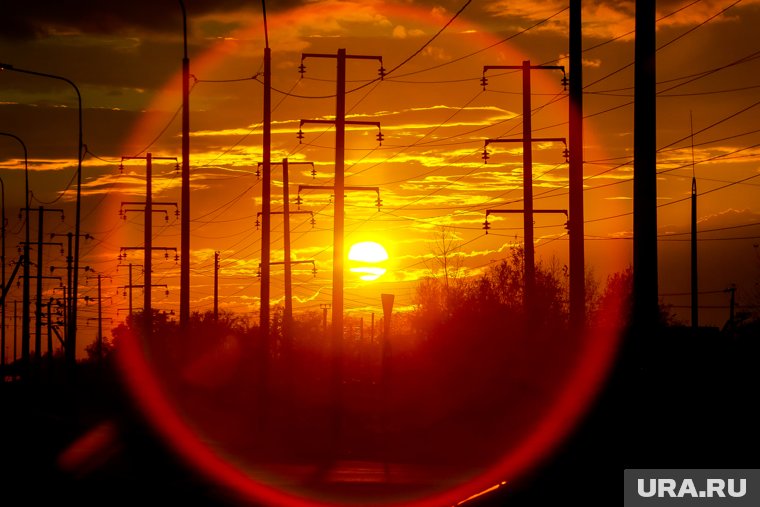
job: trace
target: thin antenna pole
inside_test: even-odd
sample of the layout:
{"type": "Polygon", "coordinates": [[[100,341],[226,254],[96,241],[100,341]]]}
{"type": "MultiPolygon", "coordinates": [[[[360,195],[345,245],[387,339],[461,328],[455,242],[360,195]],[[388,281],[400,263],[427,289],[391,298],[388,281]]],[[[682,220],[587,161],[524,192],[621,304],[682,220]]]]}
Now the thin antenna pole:
{"type": "Polygon", "coordinates": [[[266,11],[266,1],[262,0],[262,9],[264,26],[265,42],[265,47],[269,50],[268,28],[267,16],[266,11]]]}
{"type": "Polygon", "coordinates": [[[695,333],[698,329],[699,325],[698,316],[699,311],[698,300],[698,268],[697,245],[697,189],[695,173],[694,144],[694,137],[692,112],[690,110],[691,153],[692,157],[692,177],[691,200],[691,318],[692,328],[695,333]]]}

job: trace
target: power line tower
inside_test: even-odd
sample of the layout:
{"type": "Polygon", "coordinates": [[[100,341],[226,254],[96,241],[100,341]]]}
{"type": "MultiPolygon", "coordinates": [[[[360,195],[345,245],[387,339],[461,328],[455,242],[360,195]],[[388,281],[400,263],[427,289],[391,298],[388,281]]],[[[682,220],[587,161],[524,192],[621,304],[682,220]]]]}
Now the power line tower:
{"type": "MultiPolygon", "coordinates": [[[[63,210],[58,208],[46,208],[40,206],[37,208],[24,208],[28,217],[30,212],[38,212],[38,229],[37,231],[38,239],[36,243],[37,247],[37,267],[36,282],[35,327],[35,359],[39,362],[41,356],[43,308],[42,298],[43,292],[43,279],[46,278],[42,273],[43,257],[43,251],[45,246],[57,246],[63,249],[63,244],[59,242],[47,242],[43,241],[44,235],[44,221],[45,213],[59,213],[63,222],[64,218],[63,210]]],[[[54,277],[60,280],[60,277],[54,277]]]]}
{"type": "MultiPolygon", "coordinates": [[[[378,141],[382,142],[382,135],[379,122],[346,120],[346,60],[376,60],[380,62],[379,77],[383,78],[385,73],[381,56],[357,55],[348,55],[345,49],[339,49],[336,54],[303,53],[299,70],[303,76],[305,70],[304,61],[309,58],[322,58],[335,59],[337,64],[336,83],[336,112],[334,120],[300,120],[301,127],[305,124],[334,124],[336,133],[335,144],[335,173],[334,177],[335,201],[334,208],[333,281],[332,309],[333,319],[332,324],[333,334],[332,339],[335,350],[340,352],[343,329],[344,229],[345,212],[344,208],[345,174],[345,133],[346,125],[353,125],[376,126],[378,130],[378,141]]],[[[303,133],[299,129],[299,138],[303,138],[303,133]]]]}
{"type": "MultiPolygon", "coordinates": [[[[532,143],[541,141],[541,139],[532,137],[531,70],[559,70],[563,73],[562,83],[564,87],[568,84],[564,66],[532,65],[527,59],[519,66],[509,65],[501,66],[484,66],[481,84],[485,90],[487,82],[486,73],[490,70],[520,70],[522,74],[523,135],[521,139],[490,139],[486,140],[486,147],[489,143],[498,142],[518,142],[523,144],[523,183],[524,205],[525,283],[525,303],[527,316],[532,322],[532,304],[534,300],[535,282],[535,266],[533,236],[533,169],[532,143]]],[[[565,138],[543,138],[544,142],[553,141],[560,141],[566,144],[565,138]]],[[[483,159],[487,161],[488,155],[484,146],[483,159]]],[[[566,159],[569,154],[566,148],[566,159]]]]}
{"type": "Polygon", "coordinates": [[[214,281],[213,308],[213,312],[214,320],[218,322],[218,303],[219,293],[218,286],[219,282],[220,256],[220,252],[215,250],[214,255],[214,281]]]}
{"type": "MultiPolygon", "coordinates": [[[[87,277],[87,280],[95,278],[97,281],[97,298],[88,297],[88,301],[96,299],[98,304],[98,315],[96,319],[98,323],[97,346],[98,362],[102,365],[103,353],[103,333],[102,324],[103,320],[102,311],[102,302],[104,298],[102,295],[102,279],[105,278],[112,280],[112,276],[98,273],[96,276],[87,277]]],[[[110,296],[104,299],[111,299],[110,296]]]]}
{"type": "MultiPolygon", "coordinates": [[[[61,266],[50,266],[51,274],[59,269],[66,269],[66,284],[63,288],[64,294],[64,340],[67,344],[71,341],[70,336],[70,331],[67,324],[72,317],[73,305],[73,295],[74,291],[72,290],[74,266],[74,257],[73,240],[76,233],[69,232],[64,234],[60,233],[50,233],[50,240],[60,237],[65,237],[67,241],[66,265],[65,268],[61,266]]],[[[87,272],[92,269],[88,266],[81,266],[77,265],[77,269],[81,271],[87,272]]],[[[84,233],[80,233],[80,236],[87,240],[95,239],[90,234],[84,233]]],[[[75,343],[71,343],[70,346],[75,348],[75,343]]],[[[63,349],[66,352],[68,345],[63,349]]]]}
{"type": "MultiPolygon", "coordinates": [[[[283,212],[271,212],[271,206],[269,212],[270,218],[265,222],[269,228],[271,225],[271,214],[282,214],[284,218],[284,247],[285,279],[286,293],[287,294],[289,284],[291,284],[290,248],[290,215],[295,214],[300,214],[311,213],[312,217],[312,226],[314,222],[313,212],[301,211],[290,211],[289,182],[289,169],[291,165],[309,165],[312,169],[311,174],[313,179],[316,175],[316,171],[313,162],[289,162],[288,158],[284,158],[280,164],[269,164],[272,165],[281,165],[283,173],[283,212]]],[[[292,323],[292,299],[288,299],[286,294],[284,324],[284,334],[289,333],[292,323]]],[[[262,272],[262,284],[271,284],[270,271],[265,269],[266,277],[263,276],[264,272],[262,272]]],[[[264,210],[257,213],[256,227],[260,226],[259,217],[263,220],[264,210]]],[[[262,161],[258,167],[260,168],[264,165],[262,161]]],[[[267,250],[271,253],[271,244],[267,250]]],[[[257,176],[258,178],[260,174],[257,167],[257,176]]],[[[268,287],[266,293],[271,292],[268,287]]],[[[267,260],[268,263],[271,256],[271,254],[267,260]]],[[[262,264],[264,261],[262,254],[262,264]]],[[[271,235],[268,240],[271,241],[271,235]]],[[[267,184],[271,184],[270,180],[267,184]]]]}
{"type": "MultiPolygon", "coordinates": [[[[148,153],[143,157],[122,157],[122,165],[125,160],[141,159],[146,161],[146,193],[144,202],[122,202],[120,212],[121,218],[126,218],[127,212],[134,211],[144,212],[144,247],[121,247],[120,258],[126,255],[126,251],[132,249],[142,249],[144,253],[144,278],[145,282],[144,301],[144,330],[146,338],[152,335],[151,289],[152,285],[152,250],[163,250],[168,257],[168,250],[174,250],[176,261],[178,256],[176,247],[153,247],[153,206],[173,206],[179,215],[178,203],[158,202],[153,203],[152,192],[152,160],[173,160],[178,167],[177,157],[153,157],[152,153],[148,153]],[[145,206],[143,209],[135,208],[123,208],[127,205],[145,206]]],[[[166,213],[166,210],[157,210],[155,211],[166,213]]]]}
{"type": "MultiPolygon", "coordinates": [[[[535,264],[534,241],[534,220],[533,215],[539,211],[533,209],[532,186],[532,153],[526,157],[524,152],[523,182],[524,186],[523,195],[524,209],[513,211],[506,210],[507,213],[516,212],[523,214],[524,238],[524,304],[527,316],[530,320],[534,317],[533,312],[535,308],[535,264]]],[[[487,150],[488,145],[492,143],[522,143],[525,150],[525,143],[532,149],[532,142],[562,142],[565,146],[564,154],[566,163],[569,155],[565,138],[529,138],[527,143],[525,138],[519,139],[486,139],[484,145],[483,159],[486,163],[490,157],[487,150]]],[[[543,210],[539,212],[546,213],[561,212],[567,215],[567,210],[543,210]]],[[[487,219],[483,226],[486,230],[487,219]]]]}
{"type": "MultiPolygon", "coordinates": [[[[346,120],[346,60],[375,60],[380,62],[379,76],[381,80],[385,75],[382,56],[358,55],[350,55],[342,48],[335,54],[305,53],[301,54],[301,64],[298,69],[302,76],[306,69],[303,62],[308,58],[322,58],[336,59],[335,119],[331,120],[301,120],[301,127],[306,123],[327,123],[335,125],[335,207],[333,231],[333,248],[332,339],[333,359],[332,378],[334,401],[333,424],[332,431],[333,447],[337,452],[341,430],[341,420],[340,409],[342,402],[341,374],[343,355],[343,279],[344,235],[345,211],[344,206],[346,125],[373,125],[378,127],[378,141],[382,143],[382,135],[380,131],[380,123],[346,120]]],[[[299,129],[299,138],[303,138],[303,134],[299,129]]]]}
{"type": "MultiPolygon", "coordinates": [[[[344,227],[345,217],[344,202],[345,180],[345,130],[347,124],[360,125],[376,125],[379,131],[381,125],[377,122],[365,122],[353,120],[346,120],[346,60],[376,60],[380,62],[379,76],[381,80],[385,74],[381,56],[357,55],[349,55],[343,47],[334,54],[303,53],[298,71],[303,75],[305,71],[304,61],[309,58],[336,59],[336,112],[333,120],[301,120],[301,127],[306,123],[323,123],[333,124],[335,128],[335,163],[334,186],[335,191],[333,255],[332,319],[332,335],[331,339],[334,365],[332,375],[333,392],[335,397],[332,434],[333,447],[337,452],[341,430],[342,385],[341,385],[344,296],[344,227]]],[[[378,141],[382,143],[382,133],[378,131],[378,141]]],[[[299,139],[304,136],[299,129],[299,139]]]]}
{"type": "Polygon", "coordinates": [[[580,336],[586,326],[585,263],[585,249],[583,177],[584,173],[583,160],[583,108],[582,15],[582,0],[570,0],[569,5],[569,148],[571,155],[569,162],[569,211],[572,218],[569,222],[569,267],[570,281],[569,285],[570,329],[580,336]]]}
{"type": "MultiPolygon", "coordinates": [[[[133,268],[138,267],[142,269],[144,274],[144,265],[140,264],[128,263],[128,285],[125,287],[129,289],[128,290],[128,315],[131,317],[133,313],[133,293],[132,289],[133,283],[133,268]]],[[[118,264],[116,270],[118,271],[119,267],[125,266],[122,264],[118,264]]],[[[127,294],[123,294],[126,296],[127,294]]]]}

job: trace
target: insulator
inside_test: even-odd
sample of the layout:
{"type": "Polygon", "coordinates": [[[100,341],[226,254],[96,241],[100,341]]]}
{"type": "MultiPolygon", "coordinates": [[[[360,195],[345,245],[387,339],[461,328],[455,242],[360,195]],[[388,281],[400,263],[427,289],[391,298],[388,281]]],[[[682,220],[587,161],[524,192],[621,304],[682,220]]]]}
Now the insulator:
{"type": "MultiPolygon", "coordinates": [[[[490,229],[490,224],[487,219],[486,221],[483,222],[483,229],[487,231],[490,229]]],[[[486,233],[487,235],[487,232],[486,233]]]]}
{"type": "Polygon", "coordinates": [[[261,175],[261,172],[259,168],[257,168],[255,174],[257,179],[260,179],[261,175]]]}
{"type": "Polygon", "coordinates": [[[565,159],[565,163],[569,162],[569,158],[570,154],[569,150],[566,147],[563,151],[563,156],[565,159]]]}
{"type": "Polygon", "coordinates": [[[175,165],[175,171],[178,172],[180,171],[180,165],[178,161],[175,165]]]}
{"type": "Polygon", "coordinates": [[[255,224],[257,230],[259,230],[260,224],[260,222],[258,218],[257,217],[255,224]]]}
{"type": "Polygon", "coordinates": [[[169,291],[167,288],[165,291],[165,296],[169,296],[169,291]]]}
{"type": "Polygon", "coordinates": [[[561,83],[563,87],[563,90],[566,91],[569,83],[569,80],[566,75],[563,75],[563,78],[561,79],[561,83]]]}
{"type": "Polygon", "coordinates": [[[313,228],[316,224],[316,222],[313,216],[312,217],[310,223],[313,228]]]}
{"type": "Polygon", "coordinates": [[[296,136],[299,141],[299,144],[302,144],[302,140],[304,137],[304,135],[301,129],[300,128],[296,136]]]}
{"type": "Polygon", "coordinates": [[[168,252],[165,252],[165,260],[168,260],[169,256],[168,252]]]}
{"type": "Polygon", "coordinates": [[[376,206],[378,209],[379,212],[379,209],[382,205],[382,200],[378,197],[376,200],[376,206]]]}
{"type": "Polygon", "coordinates": [[[175,208],[175,216],[178,217],[180,216],[180,212],[178,207],[176,210],[175,208]]]}
{"type": "Polygon", "coordinates": [[[312,178],[315,179],[317,174],[316,170],[313,166],[311,172],[311,174],[312,178]]]}
{"type": "Polygon", "coordinates": [[[482,158],[484,160],[484,164],[487,164],[488,159],[490,159],[490,156],[486,148],[484,148],[481,159],[482,158]]]}
{"type": "Polygon", "coordinates": [[[569,230],[570,226],[570,222],[569,220],[565,222],[564,226],[565,230],[569,230]]]}
{"type": "Polygon", "coordinates": [[[64,222],[65,220],[65,216],[62,212],[61,217],[61,222],[64,222]]]}
{"type": "Polygon", "coordinates": [[[316,277],[317,272],[316,267],[313,267],[312,272],[314,277],[315,275],[316,277]]]}
{"type": "Polygon", "coordinates": [[[123,163],[120,163],[119,165],[119,169],[120,173],[123,173],[124,169],[123,163]]]}
{"type": "Polygon", "coordinates": [[[169,221],[168,217],[168,213],[165,213],[165,221],[167,222],[169,221]]]}
{"type": "Polygon", "coordinates": [[[300,65],[299,64],[298,70],[301,75],[302,78],[305,73],[306,66],[303,64],[303,59],[300,65]]]}
{"type": "Polygon", "coordinates": [[[179,261],[180,259],[178,254],[175,254],[175,263],[179,261]]]}
{"type": "Polygon", "coordinates": [[[488,83],[487,77],[484,75],[483,75],[480,81],[483,91],[485,91],[488,83]]]}
{"type": "Polygon", "coordinates": [[[384,78],[386,74],[386,70],[381,66],[378,71],[378,74],[380,78],[380,80],[384,80],[384,78]]]}
{"type": "Polygon", "coordinates": [[[377,140],[380,146],[381,144],[382,146],[382,142],[384,139],[384,135],[381,133],[383,132],[378,132],[377,135],[377,140]]]}

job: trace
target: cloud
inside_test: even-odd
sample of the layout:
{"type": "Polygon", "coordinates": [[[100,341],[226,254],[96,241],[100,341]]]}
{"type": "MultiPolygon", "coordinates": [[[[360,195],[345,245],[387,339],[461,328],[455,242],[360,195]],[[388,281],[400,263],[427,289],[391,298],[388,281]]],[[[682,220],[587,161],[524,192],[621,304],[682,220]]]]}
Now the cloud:
{"type": "MultiPolygon", "coordinates": [[[[633,41],[634,20],[635,10],[633,0],[597,0],[583,3],[583,36],[594,38],[620,38],[625,41],[633,41]]],[[[726,7],[725,3],[717,0],[704,0],[693,5],[689,0],[669,0],[657,2],[658,29],[671,26],[693,26],[701,23],[726,7]],[[667,16],[677,11],[673,16],[667,16]]],[[[551,0],[540,2],[535,2],[528,0],[496,0],[488,4],[485,10],[496,17],[527,20],[531,22],[543,21],[566,7],[568,2],[560,0],[551,0]]],[[[537,32],[555,32],[565,34],[568,28],[568,15],[565,12],[536,28],[537,32]]],[[[759,4],[760,0],[743,1],[741,6],[731,9],[713,21],[733,21],[738,20],[740,8],[753,4],[759,4]]]]}
{"type": "MultiPolygon", "coordinates": [[[[181,36],[182,21],[180,5],[176,4],[157,9],[155,2],[148,0],[133,0],[129,2],[105,2],[98,0],[79,0],[74,3],[51,0],[28,2],[11,2],[3,6],[4,28],[0,36],[7,39],[27,39],[67,33],[106,34],[124,33],[136,30],[156,32],[174,29],[181,36]]],[[[236,11],[251,6],[247,0],[193,0],[186,2],[189,17],[193,17],[222,12],[236,11]]],[[[270,7],[273,10],[284,10],[304,3],[297,0],[280,0],[270,7]]]]}

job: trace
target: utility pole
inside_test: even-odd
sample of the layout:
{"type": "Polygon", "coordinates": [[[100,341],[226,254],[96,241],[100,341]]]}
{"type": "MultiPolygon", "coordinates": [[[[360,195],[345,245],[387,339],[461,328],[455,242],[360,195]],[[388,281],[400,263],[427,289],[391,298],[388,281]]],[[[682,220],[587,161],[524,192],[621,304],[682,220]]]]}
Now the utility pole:
{"type": "MultiPolygon", "coordinates": [[[[289,196],[289,165],[310,165],[312,168],[312,177],[315,177],[316,173],[313,162],[291,162],[285,157],[281,163],[283,174],[283,206],[284,224],[284,249],[285,271],[285,289],[286,293],[285,308],[285,313],[283,321],[283,330],[286,340],[290,337],[290,331],[292,327],[292,299],[287,296],[292,279],[290,261],[290,214],[307,213],[311,213],[313,226],[314,222],[313,212],[290,211],[289,196]]],[[[262,274],[262,285],[271,283],[271,273],[267,268],[262,274]]],[[[268,213],[270,217],[266,223],[270,228],[269,241],[271,241],[271,214],[281,214],[277,212],[271,212],[271,201],[268,213]]],[[[257,212],[257,219],[256,223],[258,229],[259,223],[258,217],[262,215],[262,224],[264,221],[264,211],[257,212]]],[[[277,165],[270,162],[270,181],[263,183],[271,185],[271,165],[277,165]]],[[[270,244],[269,255],[269,259],[271,259],[271,246],[270,244]]],[[[265,163],[259,163],[260,168],[265,163]]],[[[264,263],[263,254],[262,255],[262,264],[264,263]]],[[[269,194],[271,200],[271,188],[269,194]]],[[[271,289],[267,289],[268,294],[271,289]]],[[[257,177],[259,173],[257,168],[257,177]]]]}
{"type": "Polygon", "coordinates": [[[2,230],[2,240],[0,256],[0,276],[2,279],[2,284],[1,288],[3,297],[2,304],[0,308],[0,318],[2,325],[0,339],[0,380],[4,381],[6,361],[6,289],[6,231],[5,198],[5,193],[4,180],[0,177],[0,188],[2,191],[1,200],[2,198],[2,215],[0,218],[2,230]]]}
{"type": "MultiPolygon", "coordinates": [[[[72,245],[75,234],[70,232],[64,234],[58,233],[50,233],[51,240],[57,237],[65,237],[67,241],[66,266],[66,288],[64,291],[64,299],[65,303],[64,314],[64,340],[68,342],[69,331],[68,327],[65,323],[71,314],[73,302],[73,292],[71,289],[73,281],[74,262],[73,249],[72,245]]],[[[77,270],[82,270],[86,272],[92,269],[88,266],[77,266],[77,270]]],[[[79,234],[86,240],[94,239],[89,233],[79,234]]],[[[50,266],[51,273],[60,268],[56,266],[50,266]]]]}
{"type": "MultiPolygon", "coordinates": [[[[332,332],[332,344],[335,364],[333,379],[336,398],[336,409],[340,408],[342,398],[340,382],[341,373],[343,325],[344,249],[344,230],[345,152],[345,129],[347,124],[360,125],[373,125],[380,129],[380,122],[346,121],[346,63],[347,59],[376,60],[380,62],[379,77],[383,79],[385,71],[382,66],[382,56],[348,55],[342,47],[336,54],[303,53],[299,70],[303,76],[305,70],[304,61],[308,58],[324,58],[335,59],[337,64],[336,77],[336,112],[334,120],[301,120],[301,126],[306,123],[325,123],[334,124],[336,133],[335,142],[335,164],[334,187],[335,191],[333,257],[332,332]]],[[[335,430],[338,436],[340,429],[340,416],[336,412],[335,430]]],[[[382,142],[382,134],[378,132],[378,141],[382,142]]],[[[299,130],[299,138],[304,135],[299,130]]]]}
{"type": "Polygon", "coordinates": [[[321,308],[323,312],[323,316],[322,331],[324,336],[326,337],[327,335],[327,320],[328,312],[331,308],[331,305],[328,303],[324,303],[320,304],[320,310],[321,308]]]}
{"type": "Polygon", "coordinates": [[[728,327],[731,334],[733,334],[735,329],[735,301],[736,285],[734,284],[730,284],[732,285],[723,291],[730,293],[729,319],[728,323],[728,327]]]}
{"type": "MultiPolygon", "coordinates": [[[[102,314],[102,278],[112,279],[111,276],[98,273],[96,276],[88,277],[88,279],[95,278],[97,279],[97,289],[98,313],[97,320],[98,324],[97,345],[98,360],[99,364],[102,364],[103,352],[103,334],[102,323],[103,319],[102,314]]],[[[92,298],[89,298],[90,301],[92,298]]]]}
{"type": "Polygon", "coordinates": [[[658,318],[658,280],[656,137],[656,3],[649,0],[637,0],[635,7],[635,61],[634,88],[634,157],[633,222],[633,303],[632,325],[636,328],[639,342],[652,334],[655,330],[658,318]]]}
{"type": "Polygon", "coordinates": [[[168,261],[169,251],[175,252],[175,262],[178,260],[177,247],[155,246],[151,244],[149,248],[145,246],[141,247],[120,247],[120,253],[118,257],[120,261],[126,259],[128,250],[136,250],[143,251],[144,255],[144,263],[143,267],[144,281],[144,285],[137,285],[129,284],[130,292],[130,301],[131,299],[131,288],[144,287],[144,300],[143,313],[144,323],[147,327],[148,335],[152,328],[152,296],[150,288],[158,286],[167,287],[167,295],[168,293],[168,287],[164,284],[152,284],[152,277],[149,273],[149,265],[152,270],[152,251],[164,251],[165,257],[168,261]]]}
{"type": "MultiPolygon", "coordinates": [[[[523,178],[524,191],[523,195],[524,209],[506,212],[523,213],[524,237],[524,304],[527,318],[532,321],[535,308],[535,264],[534,241],[534,215],[532,191],[532,154],[523,152],[524,161],[523,178]]],[[[485,163],[490,157],[487,151],[488,145],[494,143],[523,143],[523,151],[528,144],[528,152],[532,151],[532,142],[562,142],[566,147],[563,153],[567,162],[569,155],[565,138],[530,138],[530,132],[528,132],[528,143],[525,138],[519,139],[485,139],[483,157],[485,163]]],[[[484,228],[488,231],[487,222],[488,211],[484,228]]],[[[560,210],[559,212],[567,214],[566,210],[560,210]]],[[[527,108],[531,107],[528,102],[527,108]]],[[[558,212],[555,210],[547,212],[558,212]]],[[[530,121],[527,126],[530,127],[530,121]]]]}
{"type": "MultiPolygon", "coordinates": [[[[152,160],[172,160],[177,162],[176,157],[154,157],[150,152],[144,157],[122,157],[122,161],[136,159],[144,159],[146,162],[146,194],[144,203],[122,202],[122,206],[121,214],[125,216],[127,211],[133,210],[125,210],[123,206],[130,204],[144,204],[144,227],[144,276],[145,284],[143,312],[145,337],[150,337],[152,334],[152,312],[151,305],[152,269],[152,251],[155,249],[162,249],[166,251],[169,249],[174,249],[176,259],[176,248],[172,247],[164,247],[154,248],[152,241],[152,220],[153,210],[152,187],[152,160]]],[[[177,203],[156,203],[156,205],[171,206],[177,207],[177,203]]],[[[122,247],[121,252],[131,248],[129,247],[122,247]]]]}
{"type": "Polygon", "coordinates": [[[264,22],[265,40],[264,61],[263,120],[262,144],[263,158],[262,212],[262,237],[261,260],[262,265],[260,293],[260,328],[263,347],[261,369],[263,382],[262,386],[266,384],[269,355],[270,341],[269,331],[270,327],[270,270],[269,265],[271,253],[271,162],[271,53],[269,45],[265,0],[262,0],[262,7],[264,22]]]}
{"type": "Polygon", "coordinates": [[[699,290],[698,283],[697,233],[697,184],[695,174],[693,131],[693,122],[691,112],[690,113],[691,146],[692,160],[692,174],[691,197],[691,319],[692,329],[695,334],[698,332],[699,324],[699,317],[698,294],[699,290]]]}
{"type": "Polygon", "coordinates": [[[14,299],[14,308],[13,317],[14,321],[13,330],[14,341],[13,346],[13,351],[14,365],[18,359],[17,352],[17,345],[18,337],[17,328],[18,320],[17,309],[18,301],[14,299]]]}
{"type": "Polygon", "coordinates": [[[182,207],[180,233],[180,302],[179,315],[180,327],[183,328],[188,324],[190,313],[189,309],[190,275],[190,157],[189,146],[190,142],[189,107],[189,99],[190,91],[189,87],[190,77],[187,37],[187,15],[184,1],[180,0],[183,18],[183,49],[182,72],[182,142],[181,203],[182,207]]]}
{"type": "Polygon", "coordinates": [[[697,248],[697,190],[695,177],[692,178],[691,201],[691,318],[692,328],[694,332],[698,331],[699,324],[698,317],[699,313],[698,298],[698,271],[697,248]]]}
{"type": "Polygon", "coordinates": [[[35,319],[35,359],[38,363],[41,357],[42,339],[42,317],[43,313],[42,294],[42,283],[44,276],[42,275],[43,253],[43,246],[47,246],[54,245],[63,247],[62,243],[44,242],[44,214],[47,212],[60,213],[62,221],[64,217],[62,209],[44,208],[42,205],[37,208],[25,208],[27,215],[31,212],[36,211],[38,215],[37,263],[35,319]]]}
{"type": "Polygon", "coordinates": [[[583,184],[584,169],[583,164],[583,131],[582,24],[582,0],[570,0],[569,8],[569,151],[571,155],[569,161],[569,207],[570,213],[569,228],[569,309],[571,330],[580,336],[585,328],[586,321],[585,284],[584,207],[583,184]]]}
{"type": "Polygon", "coordinates": [[[220,266],[219,262],[220,258],[220,252],[215,250],[214,257],[214,283],[213,310],[214,320],[218,321],[218,292],[219,270],[220,266]]]}
{"type": "MultiPolygon", "coordinates": [[[[533,236],[533,189],[532,185],[533,171],[532,142],[539,142],[538,138],[532,138],[531,74],[531,70],[560,70],[563,74],[562,84],[566,86],[567,82],[564,66],[531,65],[528,59],[519,66],[510,65],[504,66],[483,66],[483,76],[481,82],[484,89],[487,83],[485,74],[490,70],[522,70],[523,135],[521,139],[509,140],[492,139],[486,140],[486,146],[493,142],[520,142],[523,146],[523,183],[524,205],[524,227],[525,235],[524,239],[525,251],[525,302],[528,319],[533,320],[531,304],[534,300],[535,284],[535,266],[533,236]]],[[[556,141],[560,140],[564,143],[565,139],[557,138],[546,138],[546,141],[556,141]]],[[[488,155],[484,147],[484,161],[488,160],[488,155]]],[[[566,148],[565,153],[567,159],[569,154],[566,148]]]]}
{"type": "MultiPolygon", "coordinates": [[[[133,301],[132,297],[133,293],[132,291],[133,281],[133,267],[137,267],[144,268],[144,265],[138,264],[128,263],[128,286],[127,284],[128,292],[128,297],[129,301],[128,312],[129,317],[131,317],[133,313],[133,301]]],[[[121,264],[117,266],[117,272],[119,267],[121,264]]]]}

